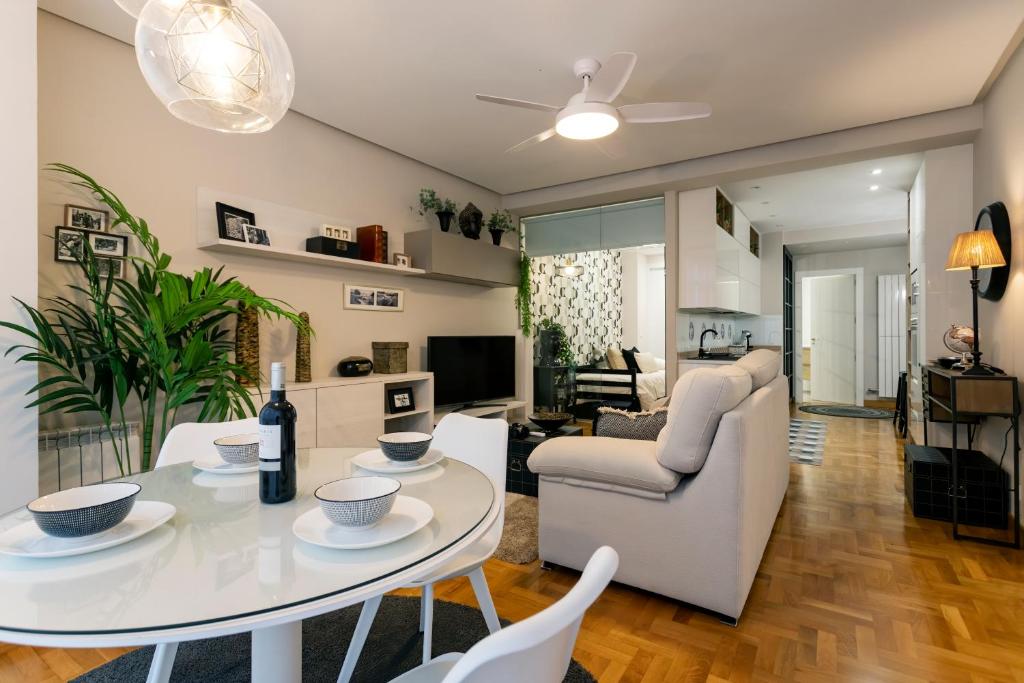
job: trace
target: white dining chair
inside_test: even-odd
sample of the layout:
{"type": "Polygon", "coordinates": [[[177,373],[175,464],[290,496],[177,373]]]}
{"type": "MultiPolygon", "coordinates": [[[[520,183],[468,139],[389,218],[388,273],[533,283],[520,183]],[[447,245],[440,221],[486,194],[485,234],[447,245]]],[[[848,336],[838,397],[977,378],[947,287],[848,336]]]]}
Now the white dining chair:
{"type": "MultiPolygon", "coordinates": [[[[184,423],[174,426],[167,435],[162,445],[153,469],[191,461],[199,457],[218,454],[212,442],[217,438],[245,433],[256,433],[259,425],[258,418],[254,418],[214,423],[184,423]]],[[[157,643],[146,683],[168,683],[178,647],[177,642],[157,643]]]]}
{"type": "MultiPolygon", "coordinates": [[[[507,456],[508,424],[502,419],[484,419],[453,413],[441,419],[434,431],[431,447],[439,450],[447,457],[469,464],[482,472],[491,480],[500,510],[494,523],[480,539],[431,575],[409,585],[422,590],[420,628],[423,633],[423,663],[431,660],[434,584],[439,581],[464,576],[469,578],[489,631],[492,635],[501,628],[482,568],[484,563],[493,555],[501,539],[504,520],[504,505],[507,456]]],[[[349,683],[383,596],[377,596],[364,603],[338,679],[339,683],[349,683]]]]}
{"type": "Polygon", "coordinates": [[[390,683],[509,683],[527,681],[550,683],[562,681],[569,667],[578,632],[585,612],[594,603],[610,582],[618,567],[618,555],[612,548],[605,546],[598,549],[588,562],[579,580],[567,595],[553,605],[534,615],[485,638],[465,653],[449,653],[438,657],[394,679],[390,683]]]}

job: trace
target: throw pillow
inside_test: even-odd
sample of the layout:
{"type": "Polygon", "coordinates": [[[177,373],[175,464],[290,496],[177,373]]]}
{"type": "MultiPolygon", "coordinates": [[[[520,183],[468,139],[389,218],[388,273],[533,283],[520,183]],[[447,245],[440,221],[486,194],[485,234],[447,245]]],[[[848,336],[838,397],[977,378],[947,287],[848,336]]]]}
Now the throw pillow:
{"type": "Polygon", "coordinates": [[[632,370],[637,372],[641,372],[635,356],[638,350],[635,346],[631,349],[622,348],[621,352],[626,365],[626,369],[632,370]]]}
{"type": "Polygon", "coordinates": [[[607,357],[609,369],[616,370],[626,370],[627,367],[621,350],[610,346],[607,351],[607,357]]]}
{"type": "Polygon", "coordinates": [[[635,354],[636,361],[639,367],[639,371],[643,373],[653,373],[660,369],[653,353],[644,352],[640,352],[635,354]]]}
{"type": "Polygon", "coordinates": [[[781,363],[781,354],[775,351],[767,349],[756,349],[737,360],[735,364],[748,372],[752,378],[752,391],[756,391],[770,382],[778,375],[781,363]]]}
{"type": "Polygon", "coordinates": [[[656,441],[667,421],[668,408],[660,408],[652,411],[630,412],[607,407],[599,407],[595,419],[594,430],[595,436],[626,439],[656,441]]]}
{"type": "Polygon", "coordinates": [[[657,459],[662,466],[684,474],[699,472],[706,460],[716,434],[721,416],[741,403],[751,393],[752,379],[747,371],[735,365],[727,365],[714,368],[700,368],[686,373],[677,382],[672,392],[667,427],[661,431],[657,440],[657,459]]]}

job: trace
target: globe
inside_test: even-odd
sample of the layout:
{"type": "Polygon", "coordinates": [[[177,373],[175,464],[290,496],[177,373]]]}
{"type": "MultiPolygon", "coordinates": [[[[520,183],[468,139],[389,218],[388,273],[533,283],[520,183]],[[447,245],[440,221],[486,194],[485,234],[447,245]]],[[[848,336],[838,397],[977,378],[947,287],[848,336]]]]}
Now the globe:
{"type": "Polygon", "coordinates": [[[961,369],[969,367],[972,363],[970,352],[972,351],[974,342],[974,331],[971,327],[957,324],[952,324],[948,330],[944,333],[943,342],[948,350],[961,355],[961,362],[952,367],[961,369]]]}

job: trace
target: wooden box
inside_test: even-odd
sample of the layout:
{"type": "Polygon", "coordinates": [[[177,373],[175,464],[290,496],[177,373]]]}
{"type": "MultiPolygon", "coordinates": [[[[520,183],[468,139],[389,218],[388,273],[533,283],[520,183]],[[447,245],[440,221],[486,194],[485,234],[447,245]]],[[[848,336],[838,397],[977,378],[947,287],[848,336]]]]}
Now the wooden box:
{"type": "Polygon", "coordinates": [[[394,374],[407,372],[408,342],[376,342],[372,342],[374,372],[384,374],[394,374]]]}

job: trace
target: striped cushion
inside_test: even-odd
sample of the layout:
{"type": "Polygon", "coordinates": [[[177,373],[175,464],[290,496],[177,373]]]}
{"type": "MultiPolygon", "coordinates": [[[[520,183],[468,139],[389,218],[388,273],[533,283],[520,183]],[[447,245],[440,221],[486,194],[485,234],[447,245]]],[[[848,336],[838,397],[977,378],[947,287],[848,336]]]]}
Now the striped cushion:
{"type": "Polygon", "coordinates": [[[655,441],[667,420],[667,408],[660,408],[652,411],[636,412],[630,412],[607,407],[600,407],[595,422],[595,435],[614,438],[655,441]]]}

